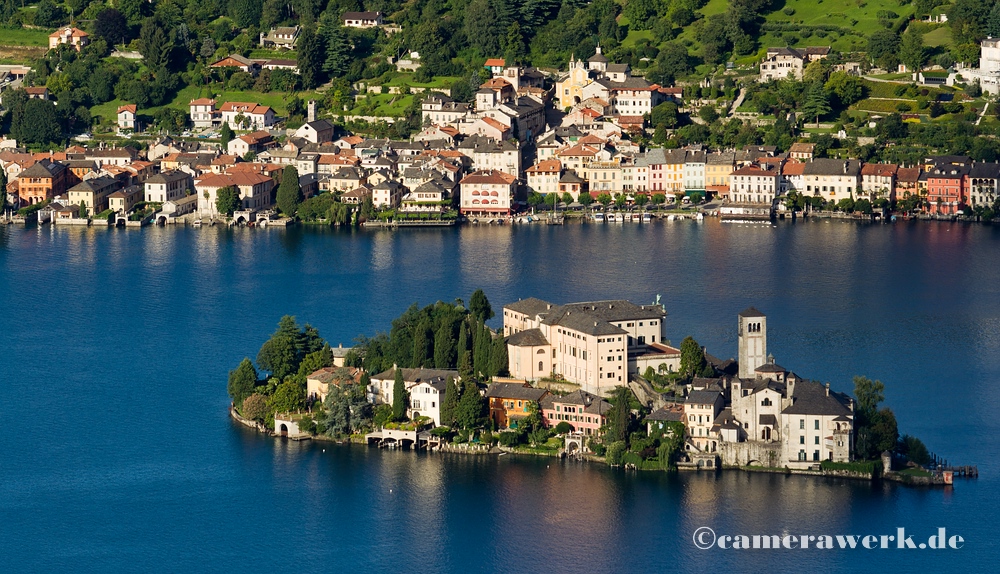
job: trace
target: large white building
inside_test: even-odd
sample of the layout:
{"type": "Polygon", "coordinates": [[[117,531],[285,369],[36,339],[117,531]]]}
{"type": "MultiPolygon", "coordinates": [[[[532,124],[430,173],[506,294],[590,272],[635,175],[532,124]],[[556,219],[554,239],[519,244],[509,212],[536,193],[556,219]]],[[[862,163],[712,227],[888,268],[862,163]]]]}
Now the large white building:
{"type": "Polygon", "coordinates": [[[628,384],[629,354],[641,354],[649,344],[664,342],[665,312],[661,304],[637,305],[625,300],[596,301],[556,305],[533,297],[504,306],[503,312],[503,333],[508,337],[509,369],[512,377],[535,380],[545,377],[556,376],[580,385],[587,393],[604,394],[617,386],[628,384]]]}

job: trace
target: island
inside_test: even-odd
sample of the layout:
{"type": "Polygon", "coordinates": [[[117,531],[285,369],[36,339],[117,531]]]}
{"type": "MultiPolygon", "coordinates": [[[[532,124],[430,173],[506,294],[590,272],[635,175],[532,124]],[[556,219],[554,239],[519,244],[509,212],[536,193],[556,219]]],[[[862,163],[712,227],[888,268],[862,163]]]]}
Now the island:
{"type": "Polygon", "coordinates": [[[421,308],[414,304],[392,322],[390,332],[358,337],[355,346],[331,348],[311,325],[299,326],[293,317],[285,316],[252,361],[247,357],[228,375],[232,417],[262,432],[293,440],[319,439],[358,442],[380,447],[476,454],[509,453],[555,456],[600,462],[623,469],[716,471],[724,468],[895,481],[911,484],[951,484],[955,476],[977,477],[976,466],[953,467],[931,453],[919,438],[899,433],[895,415],[884,403],[884,383],[861,376],[853,377],[853,396],[832,389],[830,384],[804,378],[777,363],[767,348],[767,316],[752,306],[737,314],[737,359],[720,360],[689,336],[674,348],[666,337],[666,312],[662,303],[636,304],[625,299],[556,304],[531,297],[502,307],[502,328],[494,331],[486,323],[496,315],[484,291],[476,290],[468,301],[438,302],[421,308]]]}

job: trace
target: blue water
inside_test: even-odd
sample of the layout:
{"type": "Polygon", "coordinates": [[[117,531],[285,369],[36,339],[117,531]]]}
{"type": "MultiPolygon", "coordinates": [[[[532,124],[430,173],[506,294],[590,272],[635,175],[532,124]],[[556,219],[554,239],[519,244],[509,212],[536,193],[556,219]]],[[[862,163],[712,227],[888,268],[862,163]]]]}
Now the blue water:
{"type": "Polygon", "coordinates": [[[998,556],[998,408],[1000,404],[1000,229],[935,222],[866,227],[837,221],[767,227],[712,222],[624,226],[496,227],[388,232],[163,228],[116,230],[55,227],[0,229],[0,422],[0,572],[236,571],[355,572],[609,572],[816,570],[883,571],[887,568],[991,570],[998,556]],[[733,472],[719,474],[627,474],[599,466],[511,456],[481,458],[380,451],[357,447],[275,441],[234,426],[226,415],[225,373],[261,344],[286,312],[314,325],[335,345],[384,328],[411,303],[464,298],[481,286],[495,306],[531,295],[557,302],[620,297],[650,303],[659,293],[669,312],[667,334],[676,344],[689,333],[723,359],[735,355],[735,313],[752,304],[768,314],[769,349],[783,366],[847,392],[856,373],[881,379],[901,427],[953,462],[978,464],[982,477],[945,490],[733,472]],[[966,539],[962,550],[697,550],[690,536],[701,525],[729,534],[892,534],[902,526],[920,542],[941,526],[966,539]]]}

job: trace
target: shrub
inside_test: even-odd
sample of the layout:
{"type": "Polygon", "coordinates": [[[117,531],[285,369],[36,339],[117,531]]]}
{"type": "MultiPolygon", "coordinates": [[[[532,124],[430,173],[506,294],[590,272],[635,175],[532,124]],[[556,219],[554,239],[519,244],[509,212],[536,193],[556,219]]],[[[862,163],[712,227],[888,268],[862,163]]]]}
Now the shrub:
{"type": "Polygon", "coordinates": [[[554,430],[558,434],[564,434],[568,433],[573,432],[574,428],[569,422],[563,421],[556,425],[554,430]]]}
{"type": "Polygon", "coordinates": [[[498,441],[501,446],[510,447],[514,447],[523,442],[523,437],[522,433],[514,431],[506,431],[498,434],[498,441]]]}
{"type": "Polygon", "coordinates": [[[624,455],[626,450],[626,446],[624,441],[614,441],[607,449],[606,456],[608,465],[618,465],[622,464],[624,455]]]}
{"type": "Polygon", "coordinates": [[[785,15],[790,16],[794,15],[795,13],[795,9],[791,7],[785,7],[782,11],[785,15]]]}

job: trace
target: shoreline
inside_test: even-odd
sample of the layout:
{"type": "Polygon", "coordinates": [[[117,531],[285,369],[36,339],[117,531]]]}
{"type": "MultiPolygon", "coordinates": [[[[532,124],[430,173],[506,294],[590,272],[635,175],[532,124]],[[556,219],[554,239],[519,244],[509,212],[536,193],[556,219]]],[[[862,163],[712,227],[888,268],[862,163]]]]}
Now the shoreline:
{"type": "MultiPolygon", "coordinates": [[[[710,472],[714,474],[726,471],[741,471],[749,473],[796,475],[824,478],[838,478],[875,483],[886,481],[897,483],[906,486],[924,486],[929,487],[948,486],[941,477],[935,476],[928,477],[908,475],[901,472],[892,471],[878,475],[846,470],[812,470],[747,466],[722,466],[710,472]]],[[[513,447],[492,446],[488,449],[478,448],[469,448],[467,443],[456,445],[450,443],[428,453],[456,454],[469,456],[506,455],[555,458],[561,460],[571,459],[562,451],[546,452],[513,447]]],[[[302,438],[281,437],[262,424],[245,419],[230,405],[228,411],[231,418],[242,426],[274,439],[286,438],[295,442],[310,440],[337,445],[354,444],[368,446],[364,437],[353,435],[346,439],[337,439],[323,435],[308,435],[302,438]]],[[[610,468],[621,468],[626,471],[647,472],[664,472],[671,473],[690,472],[701,473],[700,469],[679,467],[665,470],[630,466],[619,467],[615,465],[610,468]]],[[[605,458],[590,454],[571,458],[582,463],[606,465],[605,458]]]]}

